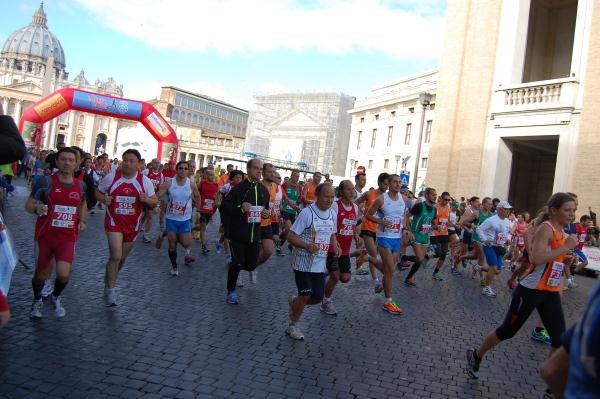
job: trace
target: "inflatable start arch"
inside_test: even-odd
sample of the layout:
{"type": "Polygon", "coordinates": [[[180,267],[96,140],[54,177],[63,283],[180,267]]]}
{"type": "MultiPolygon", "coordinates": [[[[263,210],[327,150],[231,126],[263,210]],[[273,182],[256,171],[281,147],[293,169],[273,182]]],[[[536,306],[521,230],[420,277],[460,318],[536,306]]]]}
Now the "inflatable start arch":
{"type": "Polygon", "coordinates": [[[118,118],[138,121],[147,129],[158,142],[158,152],[157,157],[160,162],[176,162],[178,152],[178,141],[175,131],[165,120],[155,107],[148,103],[109,96],[71,88],[62,88],[38,101],[24,111],[19,123],[19,129],[26,145],[40,147],[42,138],[42,124],[49,121],[70,110],[76,110],[118,118]]]}

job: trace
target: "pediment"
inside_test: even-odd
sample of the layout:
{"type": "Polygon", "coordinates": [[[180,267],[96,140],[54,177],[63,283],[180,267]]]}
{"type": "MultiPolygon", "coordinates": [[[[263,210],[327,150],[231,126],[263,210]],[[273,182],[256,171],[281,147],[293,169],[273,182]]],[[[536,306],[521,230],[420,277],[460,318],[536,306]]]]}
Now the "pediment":
{"type": "Polygon", "coordinates": [[[304,111],[300,109],[293,109],[276,119],[272,123],[268,124],[271,129],[282,128],[287,128],[285,129],[302,127],[303,128],[325,128],[325,126],[317,119],[304,111]]]}
{"type": "Polygon", "coordinates": [[[13,91],[29,93],[40,95],[42,94],[42,87],[35,82],[31,81],[26,81],[22,82],[19,82],[4,86],[1,88],[13,91]]]}

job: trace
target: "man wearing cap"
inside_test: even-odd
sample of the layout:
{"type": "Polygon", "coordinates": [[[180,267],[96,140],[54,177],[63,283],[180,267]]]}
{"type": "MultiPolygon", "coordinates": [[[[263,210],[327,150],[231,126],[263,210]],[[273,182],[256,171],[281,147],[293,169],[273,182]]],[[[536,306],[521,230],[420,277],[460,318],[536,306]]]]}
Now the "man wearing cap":
{"type": "Polygon", "coordinates": [[[476,231],[483,244],[483,249],[489,268],[488,272],[484,280],[484,287],[481,294],[491,297],[497,296],[491,287],[492,280],[495,276],[500,273],[503,263],[503,258],[506,252],[506,247],[511,243],[510,228],[510,220],[508,219],[512,206],[506,201],[500,201],[497,206],[497,213],[491,217],[485,220],[482,224],[477,227],[476,231]]]}

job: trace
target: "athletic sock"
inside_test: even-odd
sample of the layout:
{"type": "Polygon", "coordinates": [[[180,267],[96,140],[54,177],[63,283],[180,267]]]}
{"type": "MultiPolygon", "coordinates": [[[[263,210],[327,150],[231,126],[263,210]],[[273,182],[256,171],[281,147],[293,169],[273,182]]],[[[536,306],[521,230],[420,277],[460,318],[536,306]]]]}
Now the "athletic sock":
{"type": "Polygon", "coordinates": [[[59,296],[62,292],[68,283],[68,279],[67,281],[61,281],[57,279],[56,279],[54,284],[54,288],[53,293],[54,297],[59,297],[59,296]]]}
{"type": "Polygon", "coordinates": [[[168,252],[169,258],[173,267],[177,267],[177,251],[175,250],[173,251],[169,250],[168,252]]]}
{"type": "Polygon", "coordinates": [[[34,278],[32,278],[32,287],[34,295],[35,300],[40,300],[42,297],[41,292],[43,288],[44,284],[44,281],[39,281],[34,278]]]}
{"type": "Polygon", "coordinates": [[[411,268],[407,277],[406,276],[406,280],[410,280],[419,269],[421,265],[419,262],[414,262],[411,268]]]}

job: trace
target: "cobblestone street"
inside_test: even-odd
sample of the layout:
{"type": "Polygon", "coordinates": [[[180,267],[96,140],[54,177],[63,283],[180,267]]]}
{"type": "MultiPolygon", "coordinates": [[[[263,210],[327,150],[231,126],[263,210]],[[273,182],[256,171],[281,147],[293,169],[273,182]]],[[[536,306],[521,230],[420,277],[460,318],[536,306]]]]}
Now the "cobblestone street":
{"type": "MultiPolygon", "coordinates": [[[[197,261],[190,267],[180,266],[180,277],[172,277],[165,245],[161,251],[139,240],[118,278],[119,307],[106,308],[103,301],[104,267],[107,257],[107,246],[102,225],[104,214],[98,211],[88,219],[88,230],[80,236],[71,279],[61,298],[67,314],[62,320],[55,319],[50,302],[44,308],[44,318],[38,322],[29,319],[32,271],[17,265],[8,297],[13,319],[0,333],[0,398],[161,398],[246,398],[250,397],[287,398],[301,397],[374,398],[539,398],[545,388],[537,370],[550,347],[530,340],[529,333],[539,319],[536,313],[515,337],[489,353],[482,364],[479,381],[469,381],[463,370],[465,348],[475,345],[503,319],[510,298],[505,270],[494,284],[499,297],[491,299],[481,295],[478,281],[466,275],[457,278],[444,269],[444,282],[431,281],[431,269],[417,272],[417,289],[404,286],[399,271],[394,277],[394,295],[405,314],[397,317],[381,311],[382,295],[374,295],[370,276],[353,276],[350,283],[338,286],[333,296],[339,315],[332,317],[320,312],[317,306],[307,309],[301,322],[306,341],[294,342],[283,333],[288,323],[287,297],[296,291],[289,257],[274,257],[258,270],[258,283],[250,283],[244,271],[245,287],[238,289],[241,304],[233,307],[225,302],[226,267],[224,255],[214,253],[215,224],[210,226],[210,255],[202,256],[197,242],[192,249],[197,261]]],[[[25,187],[19,187],[15,196],[10,197],[5,216],[24,263],[33,268],[33,216],[24,213],[25,187]]],[[[577,276],[578,289],[567,291],[563,297],[567,326],[577,320],[595,280],[577,276]]]]}

